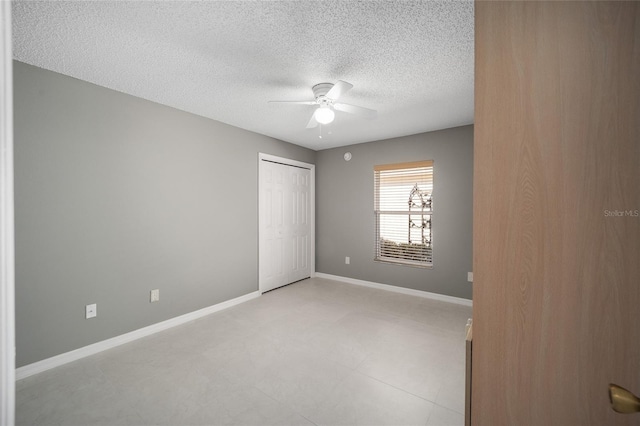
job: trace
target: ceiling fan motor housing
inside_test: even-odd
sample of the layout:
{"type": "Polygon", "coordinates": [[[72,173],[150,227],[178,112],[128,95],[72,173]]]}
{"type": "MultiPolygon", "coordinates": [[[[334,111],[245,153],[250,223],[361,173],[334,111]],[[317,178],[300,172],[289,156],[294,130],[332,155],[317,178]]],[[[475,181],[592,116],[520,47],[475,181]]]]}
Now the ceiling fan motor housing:
{"type": "Polygon", "coordinates": [[[321,105],[327,105],[332,103],[332,100],[326,97],[326,95],[329,91],[334,85],[333,83],[320,83],[313,86],[312,88],[316,101],[321,105]]]}

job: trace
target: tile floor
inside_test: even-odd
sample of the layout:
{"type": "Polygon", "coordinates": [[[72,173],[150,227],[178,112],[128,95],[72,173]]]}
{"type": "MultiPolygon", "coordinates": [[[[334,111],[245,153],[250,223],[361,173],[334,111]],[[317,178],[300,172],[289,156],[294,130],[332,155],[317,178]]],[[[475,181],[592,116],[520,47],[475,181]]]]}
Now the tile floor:
{"type": "Polygon", "coordinates": [[[17,425],[462,425],[464,409],[464,328],[472,308],[322,279],[313,278],[273,291],[253,300],[189,323],[22,380],[17,383],[17,425]]]}

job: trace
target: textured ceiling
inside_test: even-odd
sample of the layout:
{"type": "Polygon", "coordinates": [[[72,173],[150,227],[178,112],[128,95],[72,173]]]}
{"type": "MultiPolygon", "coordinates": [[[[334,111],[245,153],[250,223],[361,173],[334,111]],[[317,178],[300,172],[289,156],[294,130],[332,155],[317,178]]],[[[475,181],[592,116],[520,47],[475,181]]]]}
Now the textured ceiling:
{"type": "Polygon", "coordinates": [[[14,58],[30,64],[316,150],[464,125],[473,123],[473,3],[469,1],[450,2],[414,1],[103,1],[95,2],[71,1],[15,1],[13,7],[14,58]],[[268,104],[269,100],[313,100],[312,85],[323,82],[333,83],[342,79],[355,86],[339,100],[378,110],[377,119],[369,120],[337,111],[335,121],[325,127],[309,130],[305,128],[315,106],[268,104]]]}

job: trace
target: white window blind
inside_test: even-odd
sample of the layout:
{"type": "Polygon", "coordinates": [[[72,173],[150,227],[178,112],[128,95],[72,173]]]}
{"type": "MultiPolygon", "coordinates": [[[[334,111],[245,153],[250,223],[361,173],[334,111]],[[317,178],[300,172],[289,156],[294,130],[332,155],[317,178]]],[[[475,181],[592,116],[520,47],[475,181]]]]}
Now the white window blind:
{"type": "Polygon", "coordinates": [[[374,166],[374,209],[376,220],[376,229],[375,242],[376,255],[375,260],[396,263],[427,267],[433,266],[432,247],[432,223],[433,161],[425,161],[374,166]]]}

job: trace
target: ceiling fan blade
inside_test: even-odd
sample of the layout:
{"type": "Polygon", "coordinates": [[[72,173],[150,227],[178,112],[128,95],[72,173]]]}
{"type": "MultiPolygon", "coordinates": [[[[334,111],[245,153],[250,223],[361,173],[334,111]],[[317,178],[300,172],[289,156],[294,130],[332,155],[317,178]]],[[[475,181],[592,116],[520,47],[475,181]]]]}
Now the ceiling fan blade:
{"type": "Polygon", "coordinates": [[[292,104],[311,105],[317,105],[317,102],[315,101],[268,101],[268,103],[285,103],[292,104]]]}
{"type": "Polygon", "coordinates": [[[333,103],[333,108],[339,111],[345,112],[361,116],[368,119],[374,119],[377,115],[377,111],[372,109],[343,103],[333,103]]]}
{"type": "Polygon", "coordinates": [[[315,116],[315,110],[314,112],[306,127],[308,129],[314,128],[318,126],[319,123],[316,121],[315,116]]]}
{"type": "Polygon", "coordinates": [[[353,87],[353,85],[344,81],[340,80],[327,92],[326,97],[334,100],[338,100],[341,96],[353,87]]]}

